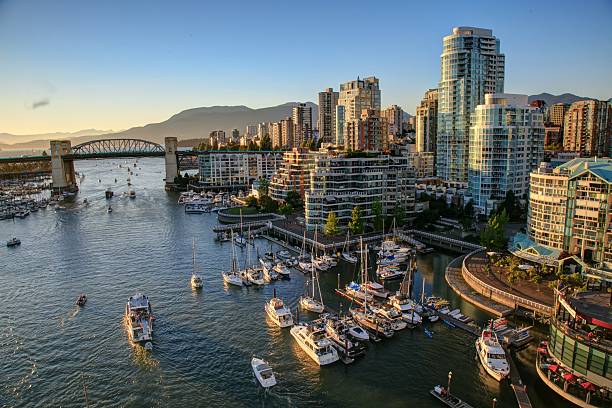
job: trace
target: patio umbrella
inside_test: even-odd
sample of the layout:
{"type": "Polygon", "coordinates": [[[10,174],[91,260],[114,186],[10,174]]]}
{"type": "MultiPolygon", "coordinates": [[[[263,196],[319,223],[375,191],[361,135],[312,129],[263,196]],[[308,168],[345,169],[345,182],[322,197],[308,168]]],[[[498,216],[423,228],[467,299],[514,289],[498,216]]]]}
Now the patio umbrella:
{"type": "Polygon", "coordinates": [[[558,370],[559,366],[557,365],[549,365],[548,368],[550,371],[555,372],[558,370]]]}
{"type": "Polygon", "coordinates": [[[537,350],[538,353],[543,354],[548,354],[547,349],[544,347],[539,347],[537,350]]]}
{"type": "Polygon", "coordinates": [[[562,375],[562,376],[564,380],[569,382],[574,380],[576,378],[573,374],[569,373],[566,373],[562,375]]]}
{"type": "Polygon", "coordinates": [[[580,384],[580,386],[586,390],[589,391],[595,391],[597,390],[597,386],[596,386],[590,382],[586,381],[580,384]]]}

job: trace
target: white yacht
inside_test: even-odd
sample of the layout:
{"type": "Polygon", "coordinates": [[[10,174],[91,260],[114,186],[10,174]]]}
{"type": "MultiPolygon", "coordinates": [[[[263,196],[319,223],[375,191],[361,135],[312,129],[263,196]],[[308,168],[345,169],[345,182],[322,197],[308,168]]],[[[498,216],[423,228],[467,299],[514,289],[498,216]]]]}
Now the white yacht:
{"type": "Polygon", "coordinates": [[[475,343],[477,353],[479,357],[480,361],[486,372],[498,381],[500,381],[509,375],[509,367],[504,350],[498,341],[496,333],[490,328],[485,328],[475,343]]]}
{"type": "Polygon", "coordinates": [[[150,343],[152,340],[154,318],[152,314],[152,309],[148,297],[140,293],[138,293],[128,299],[125,309],[125,317],[129,330],[130,340],[135,343],[143,344],[149,348],[146,343],[150,343]]]}
{"type": "Polygon", "coordinates": [[[268,316],[280,327],[289,327],[293,325],[293,320],[292,315],[288,307],[286,307],[282,299],[276,297],[276,290],[274,290],[273,298],[266,302],[264,308],[268,316]]]}
{"type": "Polygon", "coordinates": [[[308,356],[320,366],[333,363],[339,360],[338,354],[332,343],[327,337],[325,331],[315,326],[297,325],[291,328],[291,334],[302,349],[308,356]]]}
{"type": "Polygon", "coordinates": [[[270,282],[278,279],[278,274],[274,271],[274,267],[271,263],[260,258],[260,263],[262,267],[264,278],[267,282],[270,282]]]}
{"type": "Polygon", "coordinates": [[[255,376],[262,387],[267,388],[271,387],[277,384],[274,374],[271,368],[265,360],[255,357],[253,357],[251,361],[251,365],[255,376]]]}

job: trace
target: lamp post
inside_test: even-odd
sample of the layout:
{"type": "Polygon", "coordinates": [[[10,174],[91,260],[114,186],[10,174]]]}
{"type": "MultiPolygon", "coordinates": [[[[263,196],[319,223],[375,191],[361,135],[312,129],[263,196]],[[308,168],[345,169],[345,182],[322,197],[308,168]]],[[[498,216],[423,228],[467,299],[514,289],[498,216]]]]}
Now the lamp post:
{"type": "Polygon", "coordinates": [[[447,391],[450,396],[450,387],[452,376],[452,371],[449,371],[448,376],[447,391]]]}
{"type": "Polygon", "coordinates": [[[493,406],[492,404],[493,408],[495,408],[497,400],[498,399],[494,398],[493,398],[492,402],[493,400],[493,406]]]}

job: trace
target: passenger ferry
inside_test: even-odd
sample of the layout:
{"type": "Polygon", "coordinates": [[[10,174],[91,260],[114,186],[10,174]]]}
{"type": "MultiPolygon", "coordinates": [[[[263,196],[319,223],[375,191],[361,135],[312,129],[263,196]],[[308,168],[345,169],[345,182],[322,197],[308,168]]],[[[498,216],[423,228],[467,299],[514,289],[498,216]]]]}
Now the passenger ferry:
{"type": "Polygon", "coordinates": [[[332,342],[328,339],[324,330],[316,326],[297,325],[292,327],[290,332],[296,341],[309,357],[320,366],[333,363],[339,360],[339,356],[337,350],[333,347],[332,342]]]}
{"type": "Polygon", "coordinates": [[[510,370],[509,367],[504,350],[500,344],[494,331],[490,328],[485,328],[475,343],[477,353],[479,357],[480,361],[486,372],[498,381],[502,380],[509,375],[510,370]]]}
{"type": "Polygon", "coordinates": [[[154,318],[148,297],[140,293],[138,293],[128,299],[125,310],[125,316],[129,331],[130,340],[135,343],[144,344],[146,348],[151,348],[150,342],[152,341],[153,327],[154,318]]]}

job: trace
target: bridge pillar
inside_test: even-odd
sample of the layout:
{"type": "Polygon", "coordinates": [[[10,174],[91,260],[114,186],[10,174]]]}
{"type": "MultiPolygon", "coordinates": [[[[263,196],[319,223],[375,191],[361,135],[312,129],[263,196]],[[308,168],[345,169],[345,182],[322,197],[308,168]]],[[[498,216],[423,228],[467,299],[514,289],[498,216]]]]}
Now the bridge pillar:
{"type": "Polygon", "coordinates": [[[54,192],[60,192],[66,190],[73,191],[77,189],[76,180],[74,169],[74,164],[73,160],[64,159],[64,156],[71,154],[71,142],[67,140],[52,140],[50,143],[51,158],[52,178],[52,187],[54,192]]]}
{"type": "Polygon", "coordinates": [[[175,177],[177,177],[179,173],[178,167],[177,152],[177,148],[178,142],[176,137],[165,137],[165,159],[166,181],[166,185],[174,182],[175,177]]]}

